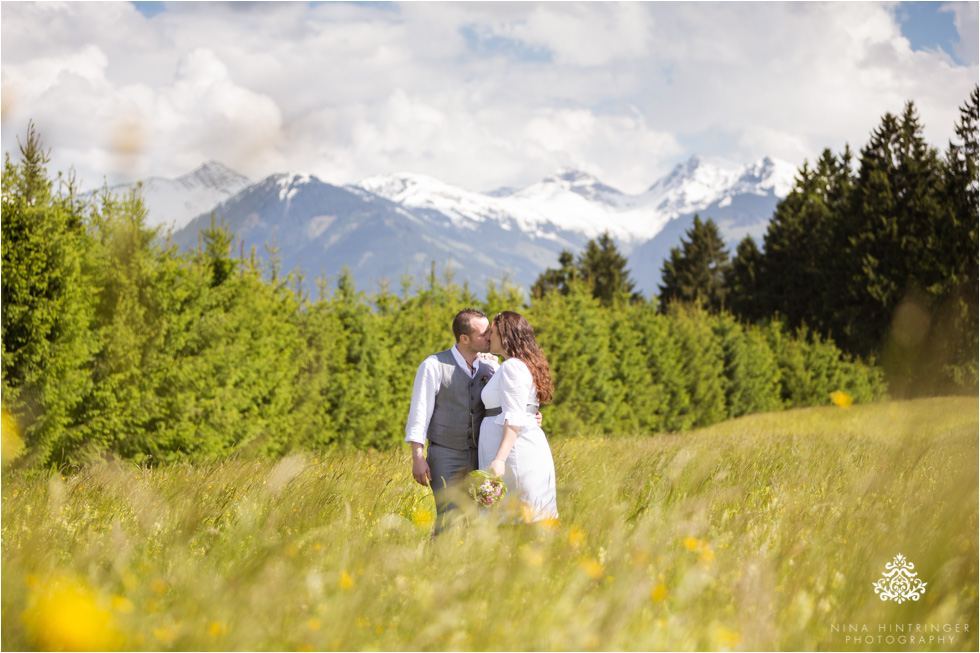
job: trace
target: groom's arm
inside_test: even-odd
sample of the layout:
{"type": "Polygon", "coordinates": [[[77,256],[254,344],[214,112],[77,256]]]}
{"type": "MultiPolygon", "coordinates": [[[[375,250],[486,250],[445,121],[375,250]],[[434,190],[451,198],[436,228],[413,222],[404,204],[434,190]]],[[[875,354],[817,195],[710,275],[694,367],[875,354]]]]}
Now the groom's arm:
{"type": "Polygon", "coordinates": [[[436,393],[438,386],[437,381],[438,367],[430,356],[419,366],[415,379],[407,424],[405,441],[410,443],[412,448],[412,473],[416,481],[422,485],[428,486],[431,479],[431,473],[423,451],[427,440],[426,435],[433,411],[436,393]]]}
{"type": "Polygon", "coordinates": [[[431,472],[424,453],[424,445],[415,442],[411,442],[412,452],[412,472],[413,476],[417,482],[424,486],[428,486],[431,481],[431,472]]]}

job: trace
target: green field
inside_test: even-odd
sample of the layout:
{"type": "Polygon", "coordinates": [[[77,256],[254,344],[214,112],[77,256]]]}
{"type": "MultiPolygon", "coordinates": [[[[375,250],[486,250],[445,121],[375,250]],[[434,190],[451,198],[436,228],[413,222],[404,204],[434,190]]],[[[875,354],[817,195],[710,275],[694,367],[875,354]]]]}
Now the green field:
{"type": "Polygon", "coordinates": [[[429,543],[433,509],[430,493],[412,481],[407,450],[295,454],[278,461],[237,460],[147,468],[123,463],[96,465],[68,475],[5,470],[2,483],[2,647],[7,650],[34,648],[172,650],[671,650],[978,650],[978,401],[972,397],[798,410],[750,416],[687,434],[554,441],[561,521],[553,532],[493,526],[480,518],[429,543]],[[910,561],[927,588],[919,600],[882,601],[872,588],[899,553],[910,561]]]}

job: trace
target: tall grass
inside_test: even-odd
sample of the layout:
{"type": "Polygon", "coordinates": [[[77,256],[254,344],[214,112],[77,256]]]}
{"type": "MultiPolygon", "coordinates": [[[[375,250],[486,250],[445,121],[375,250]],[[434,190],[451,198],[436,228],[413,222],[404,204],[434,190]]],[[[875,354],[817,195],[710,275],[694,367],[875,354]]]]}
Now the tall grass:
{"type": "Polygon", "coordinates": [[[554,531],[495,526],[480,517],[430,542],[433,508],[430,492],[412,481],[407,451],[302,454],[275,461],[241,461],[147,468],[115,464],[92,466],[70,476],[32,472],[5,472],[2,487],[2,648],[104,648],[196,650],[666,650],[670,649],[971,650],[978,649],[978,407],[976,399],[933,399],[748,416],[683,435],[554,441],[561,521],[554,531]],[[872,589],[896,554],[907,556],[928,588],[918,601],[881,601],[872,589]],[[876,637],[899,636],[897,625],[924,638],[903,644],[876,637]]]}

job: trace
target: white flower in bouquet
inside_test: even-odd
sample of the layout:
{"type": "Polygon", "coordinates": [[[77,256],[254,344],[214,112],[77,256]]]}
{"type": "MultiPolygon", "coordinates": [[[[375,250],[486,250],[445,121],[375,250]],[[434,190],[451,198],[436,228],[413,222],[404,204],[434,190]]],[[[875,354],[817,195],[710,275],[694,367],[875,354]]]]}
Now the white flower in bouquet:
{"type": "Polygon", "coordinates": [[[505,484],[500,478],[482,470],[477,470],[469,474],[476,480],[471,486],[469,492],[477,505],[482,508],[488,508],[494,506],[506,495],[507,489],[505,484]]]}

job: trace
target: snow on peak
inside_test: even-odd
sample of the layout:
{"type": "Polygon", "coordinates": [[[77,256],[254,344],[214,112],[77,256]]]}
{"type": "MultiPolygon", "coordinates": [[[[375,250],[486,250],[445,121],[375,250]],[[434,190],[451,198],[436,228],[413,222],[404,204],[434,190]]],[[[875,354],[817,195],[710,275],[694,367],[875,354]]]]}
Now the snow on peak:
{"type": "MultiPolygon", "coordinates": [[[[505,207],[506,199],[464,189],[425,175],[409,173],[398,173],[390,175],[370,177],[353,186],[373,193],[407,208],[442,214],[456,226],[462,228],[474,228],[476,224],[491,219],[505,224],[516,217],[505,207]]],[[[521,223],[521,229],[529,225],[521,223]]]]}
{"type": "Polygon", "coordinates": [[[233,194],[243,189],[251,183],[249,179],[217,161],[212,160],[205,163],[194,170],[173,180],[178,184],[188,188],[209,188],[229,192],[233,194]]]}
{"type": "Polygon", "coordinates": [[[404,203],[410,206],[422,206],[432,201],[437,197],[451,198],[469,192],[436,179],[425,175],[403,172],[387,175],[382,175],[370,177],[359,182],[354,186],[373,193],[397,203],[404,203]]]}
{"type": "Polygon", "coordinates": [[[273,176],[274,182],[279,188],[279,197],[280,201],[287,201],[292,199],[297,193],[301,187],[317,179],[309,174],[297,173],[285,173],[273,176]]]}
{"type": "Polygon", "coordinates": [[[351,187],[379,195],[408,209],[441,214],[457,226],[466,228],[487,220],[498,220],[503,226],[542,236],[560,231],[571,231],[594,237],[608,230],[614,238],[625,243],[653,238],[673,217],[705,209],[715,202],[730,203],[733,195],[744,193],[766,195],[772,192],[781,197],[791,188],[794,170],[790,164],[767,158],[748,166],[695,156],[673,168],[670,173],[639,195],[629,195],[604,184],[593,175],[571,168],[560,168],[540,181],[517,191],[481,193],[466,190],[427,176],[405,172],[368,178],[351,187]]]}
{"type": "MultiPolygon", "coordinates": [[[[246,177],[215,161],[208,161],[192,171],[174,179],[152,177],[142,182],[142,195],[148,211],[147,222],[148,226],[171,226],[176,229],[180,229],[196,217],[209,211],[219,204],[250,186],[252,182],[246,177]]],[[[112,189],[115,193],[126,192],[136,184],[127,184],[112,189]]]]}
{"type": "Polygon", "coordinates": [[[772,193],[778,197],[785,197],[794,184],[795,169],[791,164],[768,157],[747,165],[738,165],[722,160],[709,160],[699,156],[694,156],[686,162],[677,165],[668,175],[654,183],[644,194],[644,203],[652,203],[662,210],[676,215],[701,210],[716,202],[730,203],[733,196],[739,194],[765,195],[772,193]]]}
{"type": "MultiPolygon", "coordinates": [[[[778,197],[784,197],[789,194],[795,184],[796,170],[795,166],[784,161],[774,159],[770,157],[766,157],[756,162],[745,166],[737,185],[734,190],[739,193],[744,188],[753,187],[758,190],[771,191],[778,197]]],[[[747,190],[743,192],[752,192],[747,190]]]]}

